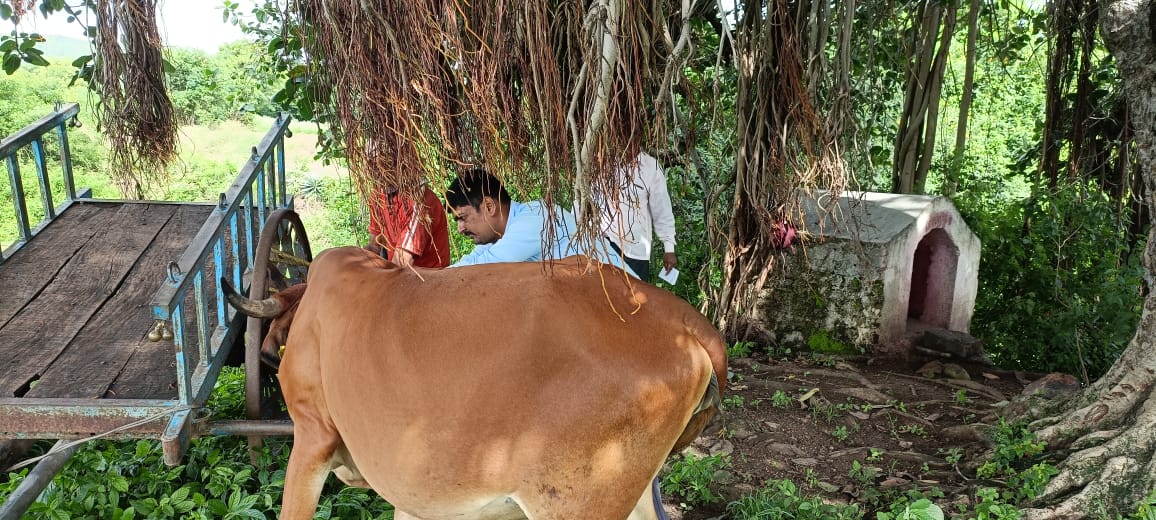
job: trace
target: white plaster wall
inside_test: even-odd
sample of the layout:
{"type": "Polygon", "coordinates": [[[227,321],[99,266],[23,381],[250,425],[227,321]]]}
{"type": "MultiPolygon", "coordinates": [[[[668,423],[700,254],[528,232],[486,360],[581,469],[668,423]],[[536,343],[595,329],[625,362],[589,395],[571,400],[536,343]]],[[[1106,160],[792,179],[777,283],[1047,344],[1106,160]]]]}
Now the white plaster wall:
{"type": "Polygon", "coordinates": [[[917,226],[911,225],[885,246],[887,262],[884,283],[883,303],[878,333],[880,350],[895,352],[902,348],[901,341],[906,333],[907,311],[910,298],[912,263],[919,239],[913,229],[917,226]]]}
{"type": "Polygon", "coordinates": [[[906,347],[903,339],[906,333],[907,312],[910,301],[912,270],[915,252],[921,240],[930,232],[936,229],[944,230],[958,250],[952,302],[948,326],[951,330],[969,332],[970,322],[973,312],[978,283],[978,271],[981,249],[980,240],[968,227],[961,216],[948,199],[937,196],[915,219],[914,223],[897,236],[887,245],[888,257],[887,277],[885,283],[883,317],[879,332],[881,347],[885,350],[893,350],[906,347]]]}
{"type": "Polygon", "coordinates": [[[933,211],[941,211],[950,212],[953,217],[953,225],[948,229],[950,237],[959,250],[959,254],[956,274],[954,296],[949,329],[968,333],[973,312],[978,288],[978,274],[982,248],[981,240],[967,227],[960,214],[946,198],[938,198],[933,206],[933,211]]]}
{"type": "Polygon", "coordinates": [[[943,229],[958,250],[950,315],[946,321],[952,330],[968,332],[976,295],[981,244],[949,200],[942,197],[865,193],[847,193],[838,211],[822,212],[809,208],[807,231],[831,233],[806,242],[805,253],[800,249],[786,262],[769,283],[757,311],[771,340],[806,344],[808,338],[819,328],[831,331],[832,337],[864,349],[901,353],[909,346],[905,340],[915,251],[923,237],[933,229],[943,229]],[[816,299],[824,302],[821,308],[810,302],[816,299]],[[840,221],[831,220],[835,214],[840,216],[840,221]]]}

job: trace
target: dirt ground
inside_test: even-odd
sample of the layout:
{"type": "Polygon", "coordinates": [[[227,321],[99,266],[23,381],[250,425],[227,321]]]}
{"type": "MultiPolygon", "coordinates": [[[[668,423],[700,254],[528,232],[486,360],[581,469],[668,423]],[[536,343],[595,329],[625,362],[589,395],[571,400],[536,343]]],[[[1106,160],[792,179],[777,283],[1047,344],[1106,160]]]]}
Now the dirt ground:
{"type": "Polygon", "coordinates": [[[687,451],[698,455],[729,454],[730,465],[716,472],[711,490],[723,498],[716,503],[687,508],[678,497],[664,492],[665,507],[673,520],[711,519],[723,515],[727,503],[755,490],[771,479],[791,479],[803,496],[819,495],[834,503],[858,503],[868,512],[873,498],[892,491],[939,488],[948,501],[965,499],[974,470],[985,458],[984,424],[998,424],[996,412],[1023,389],[1031,375],[960,363],[971,380],[953,379],[939,372],[932,379],[919,374],[929,359],[899,360],[805,355],[784,360],[757,354],[731,359],[731,380],[725,393],[723,411],[687,451]],[[851,474],[857,460],[861,470],[851,474]]]}

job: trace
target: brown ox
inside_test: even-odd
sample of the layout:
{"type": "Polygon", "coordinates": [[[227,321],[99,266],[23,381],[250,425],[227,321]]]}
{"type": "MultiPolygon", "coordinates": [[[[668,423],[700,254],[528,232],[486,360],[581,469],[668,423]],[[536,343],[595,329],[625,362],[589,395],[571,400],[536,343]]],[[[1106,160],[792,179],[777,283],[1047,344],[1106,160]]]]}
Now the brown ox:
{"type": "Polygon", "coordinates": [[[725,383],[726,353],[720,335],[701,314],[671,293],[636,281],[630,286],[621,270],[609,267],[583,269],[580,257],[563,259],[548,276],[540,263],[509,263],[416,272],[399,268],[357,247],[326,250],[310,265],[307,291],[286,291],[274,299],[252,302],[231,294],[234,306],[274,316],[300,296],[280,368],[280,380],[294,424],[294,441],[286,476],[282,518],[312,519],[322,486],[331,469],[348,484],[371,487],[396,508],[396,519],[656,519],[650,484],[668,455],[694,438],[713,414],[720,397],[714,382],[725,383]]]}

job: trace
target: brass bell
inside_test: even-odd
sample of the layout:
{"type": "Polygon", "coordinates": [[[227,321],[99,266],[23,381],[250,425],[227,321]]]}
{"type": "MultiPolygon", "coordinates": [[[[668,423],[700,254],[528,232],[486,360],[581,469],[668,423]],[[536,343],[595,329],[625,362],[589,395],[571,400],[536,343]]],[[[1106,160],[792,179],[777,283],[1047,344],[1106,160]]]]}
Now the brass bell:
{"type": "Polygon", "coordinates": [[[156,342],[161,340],[163,336],[163,332],[166,328],[164,320],[157,320],[147,335],[148,340],[152,342],[156,342]]]}

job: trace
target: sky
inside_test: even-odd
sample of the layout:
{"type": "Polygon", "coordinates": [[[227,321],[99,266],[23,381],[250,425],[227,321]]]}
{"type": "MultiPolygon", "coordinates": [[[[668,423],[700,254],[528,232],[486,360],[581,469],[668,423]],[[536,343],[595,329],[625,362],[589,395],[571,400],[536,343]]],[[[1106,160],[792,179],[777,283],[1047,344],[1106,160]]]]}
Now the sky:
{"type": "MultiPolygon", "coordinates": [[[[222,19],[222,0],[162,0],[160,14],[158,18],[158,28],[167,46],[194,48],[210,53],[215,53],[222,44],[245,38],[240,29],[222,19]]],[[[21,31],[28,32],[37,32],[45,36],[58,35],[79,38],[84,37],[80,25],[67,23],[67,15],[63,13],[54,14],[52,18],[44,19],[38,11],[22,20],[21,31]]],[[[246,3],[242,2],[241,12],[247,12],[246,3]]]]}

